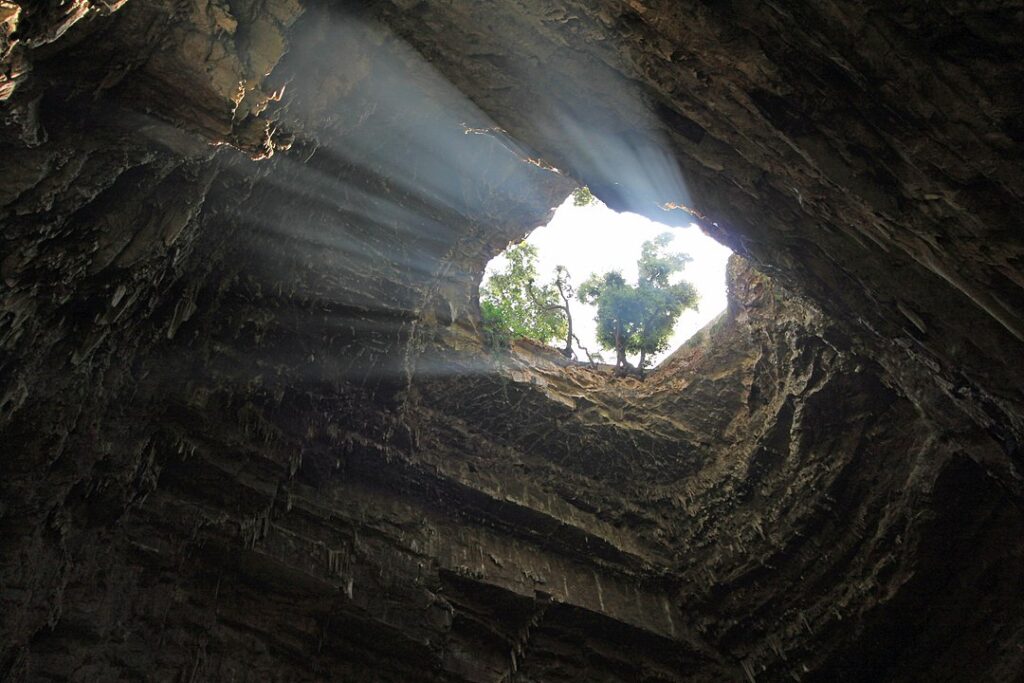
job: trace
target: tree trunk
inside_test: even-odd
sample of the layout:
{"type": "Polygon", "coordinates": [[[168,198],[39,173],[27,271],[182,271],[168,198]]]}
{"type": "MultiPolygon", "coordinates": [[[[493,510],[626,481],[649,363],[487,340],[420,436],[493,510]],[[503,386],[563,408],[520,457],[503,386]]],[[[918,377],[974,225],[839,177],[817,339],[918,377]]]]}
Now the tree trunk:
{"type": "Polygon", "coordinates": [[[622,329],[621,322],[616,324],[615,341],[617,357],[617,369],[622,373],[624,373],[626,368],[626,358],[624,346],[625,343],[622,337],[622,329]]]}
{"type": "Polygon", "coordinates": [[[565,304],[564,309],[567,321],[567,329],[566,346],[564,352],[566,356],[570,358],[573,356],[572,345],[572,341],[574,337],[572,316],[570,311],[568,299],[562,294],[565,304]]]}

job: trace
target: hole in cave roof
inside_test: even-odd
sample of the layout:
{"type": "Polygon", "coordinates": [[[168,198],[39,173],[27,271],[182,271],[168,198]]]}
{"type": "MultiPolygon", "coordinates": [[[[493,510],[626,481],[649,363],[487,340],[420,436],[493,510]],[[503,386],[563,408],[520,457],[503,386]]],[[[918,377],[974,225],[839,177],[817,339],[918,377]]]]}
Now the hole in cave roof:
{"type": "MultiPolygon", "coordinates": [[[[700,297],[698,310],[685,310],[676,322],[666,350],[653,356],[649,367],[655,367],[726,309],[726,264],[732,251],[702,232],[695,224],[671,226],[653,221],[637,214],[616,212],[597,200],[579,207],[571,194],[558,208],[550,222],[533,230],[524,241],[537,249],[538,286],[554,280],[556,265],[567,267],[573,285],[577,287],[593,273],[602,274],[611,270],[621,271],[627,283],[636,283],[637,263],[643,243],[667,231],[674,236],[667,251],[687,253],[693,259],[672,279],[692,282],[700,297]]],[[[574,329],[580,343],[592,352],[600,352],[604,362],[615,364],[615,350],[601,348],[597,340],[596,307],[573,298],[570,303],[574,329]]],[[[482,282],[506,267],[507,260],[503,251],[488,263],[482,282]]],[[[561,349],[566,345],[563,337],[549,341],[550,346],[561,349]]],[[[586,356],[575,343],[574,350],[581,361],[586,360],[586,356]]],[[[638,353],[626,356],[634,366],[639,361],[638,353]]]]}

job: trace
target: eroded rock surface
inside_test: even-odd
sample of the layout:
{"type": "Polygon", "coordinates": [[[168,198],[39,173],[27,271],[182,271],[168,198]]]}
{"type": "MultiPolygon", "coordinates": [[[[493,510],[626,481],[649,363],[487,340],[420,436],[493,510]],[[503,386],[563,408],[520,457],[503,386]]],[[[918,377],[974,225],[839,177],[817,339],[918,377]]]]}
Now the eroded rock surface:
{"type": "Polygon", "coordinates": [[[1022,358],[1020,294],[1021,10],[1012,3],[892,8],[889,4],[758,6],[665,2],[369,2],[350,12],[311,1],[0,3],[0,175],[0,444],[0,676],[14,680],[436,680],[440,681],[1015,680],[1024,674],[1024,517],[1021,512],[1022,358]],[[742,254],[729,264],[730,309],[642,383],[576,364],[526,342],[498,357],[482,348],[475,288],[485,263],[509,241],[542,223],[580,180],[611,205],[657,216],[691,216],[742,254]]]}

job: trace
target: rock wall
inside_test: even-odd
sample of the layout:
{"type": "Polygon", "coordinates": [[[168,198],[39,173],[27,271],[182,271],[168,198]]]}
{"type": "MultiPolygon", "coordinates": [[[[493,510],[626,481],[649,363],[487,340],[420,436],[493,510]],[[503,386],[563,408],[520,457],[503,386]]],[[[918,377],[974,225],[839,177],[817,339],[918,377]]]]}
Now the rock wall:
{"type": "Polygon", "coordinates": [[[550,163],[584,180],[606,203],[663,221],[675,214],[666,207],[686,206],[704,228],[786,284],[812,296],[834,316],[848,322],[894,373],[907,362],[926,365],[945,392],[1001,439],[1009,456],[1019,461],[1024,304],[1015,211],[1022,201],[1021,127],[1024,105],[1014,84],[1024,75],[1024,45],[1017,39],[1024,17],[1017,4],[916,3],[897,9],[886,3],[743,4],[641,0],[615,3],[568,2],[464,3],[442,10],[431,3],[381,3],[385,20],[513,135],[530,142],[550,163]]]}
{"type": "Polygon", "coordinates": [[[0,675],[8,679],[583,681],[768,680],[1014,680],[1024,674],[1022,599],[1020,253],[1013,212],[1020,197],[1020,10],[1009,4],[916,7],[638,2],[371,2],[349,11],[314,3],[133,0],[36,6],[1,1],[0,274],[0,675]],[[485,262],[508,243],[541,223],[580,180],[613,206],[699,223],[742,254],[729,264],[730,309],[642,383],[562,361],[558,354],[524,343],[503,357],[482,349],[475,289],[485,262]]]}

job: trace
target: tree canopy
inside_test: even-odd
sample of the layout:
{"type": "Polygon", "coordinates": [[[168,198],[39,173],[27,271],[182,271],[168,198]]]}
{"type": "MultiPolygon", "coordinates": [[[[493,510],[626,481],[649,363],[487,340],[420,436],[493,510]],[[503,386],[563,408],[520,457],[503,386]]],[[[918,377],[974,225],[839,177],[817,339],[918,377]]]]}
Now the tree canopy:
{"type": "Polygon", "coordinates": [[[587,206],[596,203],[597,199],[592,193],[588,186],[579,186],[572,193],[574,206],[579,207],[587,206]]]}
{"type": "Polygon", "coordinates": [[[601,275],[593,274],[576,290],[579,301],[597,306],[597,338],[602,347],[616,350],[616,365],[620,372],[627,372],[631,366],[627,361],[627,354],[640,354],[639,367],[642,372],[650,363],[650,357],[667,349],[674,325],[684,310],[697,307],[698,295],[692,284],[685,281],[673,283],[670,278],[684,268],[690,257],[681,253],[668,253],[666,249],[672,241],[672,233],[663,233],[657,237],[643,244],[638,264],[638,277],[636,286],[628,284],[619,271],[611,271],[601,275]]]}
{"type": "Polygon", "coordinates": [[[548,284],[537,286],[537,250],[535,246],[522,242],[508,248],[505,253],[506,264],[503,270],[492,275],[480,288],[480,302],[485,332],[492,347],[508,346],[511,340],[524,337],[546,343],[554,339],[570,338],[566,295],[572,296],[565,268],[558,268],[555,280],[548,284]]]}

